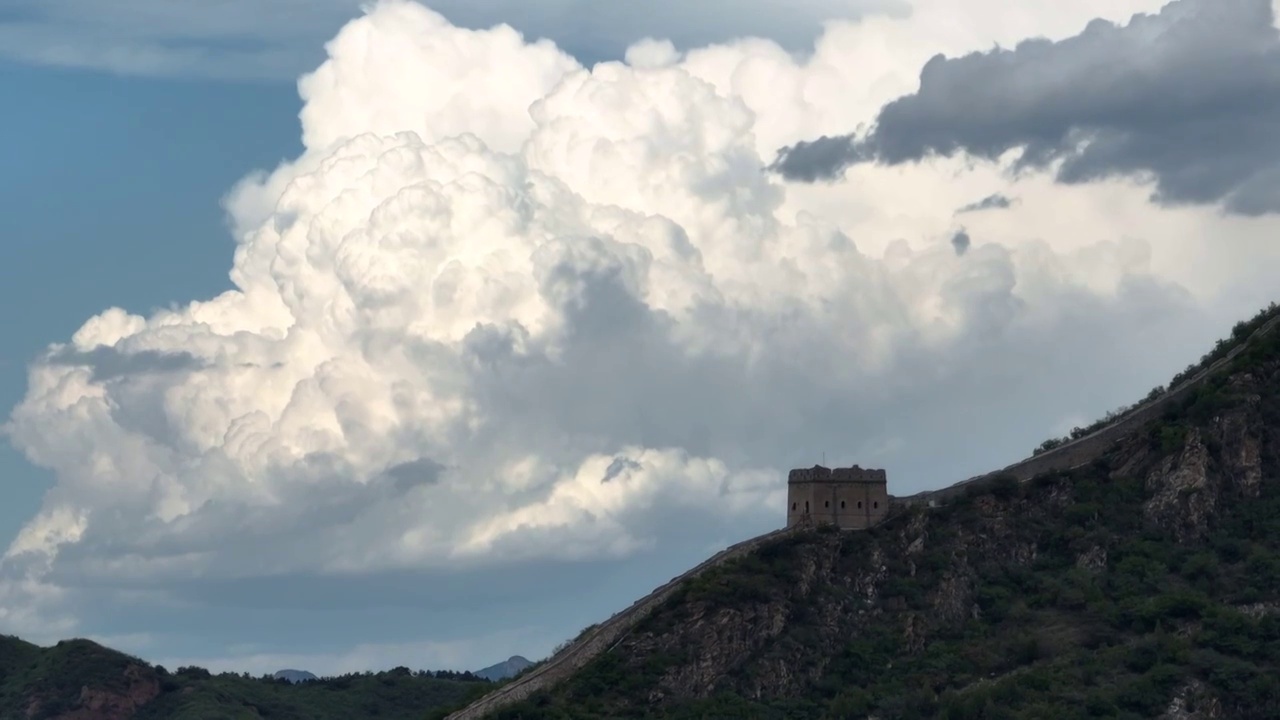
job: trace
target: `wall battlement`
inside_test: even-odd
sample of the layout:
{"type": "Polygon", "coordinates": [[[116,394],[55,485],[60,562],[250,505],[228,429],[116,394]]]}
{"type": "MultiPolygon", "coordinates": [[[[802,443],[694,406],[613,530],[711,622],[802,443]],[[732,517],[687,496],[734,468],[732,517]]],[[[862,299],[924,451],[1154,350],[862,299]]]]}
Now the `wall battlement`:
{"type": "Polygon", "coordinates": [[[859,482],[887,484],[887,475],[885,469],[864,469],[856,465],[846,468],[834,468],[831,472],[831,482],[859,482]]]}
{"type": "Polygon", "coordinates": [[[811,468],[794,469],[789,472],[788,479],[788,484],[815,482],[848,482],[887,483],[886,471],[882,469],[865,469],[855,464],[847,468],[827,468],[817,464],[811,468]]]}

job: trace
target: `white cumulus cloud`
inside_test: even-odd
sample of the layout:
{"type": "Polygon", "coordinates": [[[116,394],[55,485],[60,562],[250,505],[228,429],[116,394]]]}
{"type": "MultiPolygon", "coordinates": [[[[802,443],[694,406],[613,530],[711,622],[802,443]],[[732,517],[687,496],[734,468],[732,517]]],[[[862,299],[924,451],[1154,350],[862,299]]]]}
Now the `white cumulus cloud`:
{"type": "Polygon", "coordinates": [[[705,523],[707,538],[764,531],[781,522],[785,469],[819,460],[887,467],[895,493],[939,486],[1016,457],[1074,413],[1099,413],[1181,369],[1232,321],[1266,299],[1267,278],[1241,273],[1276,259],[1273,218],[1225,218],[1210,208],[1157,209],[1137,179],[1061,188],[1047,174],[1010,177],[1003,164],[940,160],[893,168],[855,167],[838,186],[791,186],[763,169],[779,146],[869,121],[884,102],[914,89],[920,65],[935,51],[962,52],[1034,34],[1071,35],[1098,12],[1115,17],[1156,3],[1032,3],[990,25],[979,1],[957,20],[948,3],[921,2],[913,15],[830,25],[811,56],[795,57],[768,40],[744,40],[683,52],[656,39],[635,46],[624,61],[586,68],[548,42],[529,42],[509,28],[461,30],[419,4],[384,0],[337,34],[321,67],[301,80],[303,156],[245,180],[225,199],[237,239],[229,293],[143,317],[110,308],[31,365],[28,391],[6,429],[31,462],[52,469],[58,482],[0,562],[0,622],[27,627],[57,622],[62,594],[109,584],[450,569],[626,557],[657,547],[672,526],[705,523]],[[964,218],[969,250],[957,254],[955,210],[997,193],[1018,202],[964,218]]]}

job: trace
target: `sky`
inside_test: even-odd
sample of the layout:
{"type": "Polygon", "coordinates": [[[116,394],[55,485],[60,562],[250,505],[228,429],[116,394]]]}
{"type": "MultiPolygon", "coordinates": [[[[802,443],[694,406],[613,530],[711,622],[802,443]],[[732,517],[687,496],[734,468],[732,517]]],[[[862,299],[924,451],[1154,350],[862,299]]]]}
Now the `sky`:
{"type": "Polygon", "coordinates": [[[1280,296],[1273,269],[1280,261],[1280,44],[1271,0],[1027,0],[848,0],[650,3],[643,12],[576,0],[465,2],[236,0],[213,4],[20,0],[0,10],[0,159],[0,269],[8,339],[0,348],[0,399],[9,410],[0,455],[0,631],[40,642],[88,636],[155,662],[261,673],[292,666],[324,674],[395,667],[475,669],[517,653],[535,658],[723,547],[783,524],[786,469],[819,463],[884,467],[895,495],[939,487],[1020,459],[1042,441],[1139,398],[1196,359],[1237,322],[1280,296]]]}

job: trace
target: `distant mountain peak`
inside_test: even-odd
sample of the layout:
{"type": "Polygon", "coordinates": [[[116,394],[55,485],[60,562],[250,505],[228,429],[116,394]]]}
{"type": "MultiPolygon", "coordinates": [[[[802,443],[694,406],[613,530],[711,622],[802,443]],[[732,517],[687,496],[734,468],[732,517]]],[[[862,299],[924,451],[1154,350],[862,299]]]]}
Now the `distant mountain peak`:
{"type": "Polygon", "coordinates": [[[516,675],[534,663],[521,655],[513,655],[505,661],[487,667],[473,673],[479,677],[496,682],[516,675]]]}
{"type": "Polygon", "coordinates": [[[274,679],[283,679],[293,683],[315,680],[319,678],[309,671],[292,669],[282,669],[273,674],[274,679]]]}

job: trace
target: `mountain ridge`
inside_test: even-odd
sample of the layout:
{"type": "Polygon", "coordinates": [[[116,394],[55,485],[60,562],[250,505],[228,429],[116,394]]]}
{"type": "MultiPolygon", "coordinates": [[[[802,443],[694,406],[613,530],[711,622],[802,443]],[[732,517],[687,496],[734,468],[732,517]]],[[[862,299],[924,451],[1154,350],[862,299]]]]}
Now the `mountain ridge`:
{"type": "Polygon", "coordinates": [[[1159,718],[1168,720],[1280,718],[1280,333],[1262,333],[1186,395],[1115,439],[1093,461],[1019,482],[1012,473],[969,485],[941,504],[904,503],[879,526],[855,533],[819,527],[781,537],[686,582],[608,649],[563,681],[485,716],[500,720],[761,718],[971,718],[1014,719],[1159,718]]]}
{"type": "Polygon", "coordinates": [[[629,608],[620,611],[601,623],[589,627],[567,648],[467,707],[447,716],[447,720],[468,720],[481,717],[504,706],[518,702],[569,676],[611,645],[642,619],[648,612],[674,594],[683,582],[725,562],[746,555],[756,548],[772,540],[794,532],[800,528],[783,528],[730,546],[693,568],[684,572],[633,603],[629,608]]]}
{"type": "Polygon", "coordinates": [[[281,720],[337,720],[374,716],[391,720],[420,720],[426,711],[467,701],[492,685],[469,673],[412,671],[403,667],[378,673],[355,673],[296,682],[286,678],[230,673],[214,674],[201,667],[180,667],[173,671],[85,639],[64,640],[45,648],[11,636],[0,635],[0,720],[198,720],[271,717],[281,720]]]}
{"type": "Polygon", "coordinates": [[[1002,476],[1011,475],[1023,483],[1040,474],[1077,468],[1089,463],[1110,445],[1127,433],[1153,419],[1165,408],[1186,397],[1208,380],[1224,369],[1254,343],[1266,338],[1280,326],[1280,316],[1274,304],[1261,313],[1266,319],[1239,343],[1230,349],[1224,357],[1218,358],[1189,378],[1154,397],[1134,406],[1099,429],[1018,461],[998,470],[974,476],[937,490],[925,491],[908,496],[892,498],[897,503],[922,503],[927,505],[931,501],[944,501],[962,493],[974,485],[992,481],[1002,476]]]}
{"type": "MultiPolygon", "coordinates": [[[[1031,455],[999,470],[974,476],[939,489],[893,498],[892,516],[914,507],[933,508],[959,498],[1012,483],[1021,484],[1047,474],[1068,472],[1091,464],[1122,438],[1149,423],[1177,403],[1186,400],[1213,378],[1234,367],[1233,362],[1266,339],[1271,339],[1280,322],[1280,311],[1274,302],[1251,319],[1237,323],[1232,332],[1233,345],[1220,341],[1213,351],[1175,377],[1169,388],[1156,392],[1096,430],[1031,455]]],[[[740,542],[680,575],[609,618],[602,627],[594,625],[547,660],[466,707],[447,715],[447,720],[474,720],[547,692],[623,640],[627,633],[646,620],[650,612],[675,595],[683,584],[771,542],[805,530],[804,526],[790,530],[786,528],[740,542]]]]}
{"type": "Polygon", "coordinates": [[[1098,427],[1000,470],[899,499],[881,527],[840,534],[821,528],[781,529],[728,547],[582,634],[553,656],[496,687],[468,673],[412,673],[406,668],[302,683],[185,668],[173,672],[85,640],[68,640],[47,648],[0,635],[0,717],[30,720],[177,720],[219,717],[325,718],[367,716],[519,719],[876,717],[1015,718],[1161,717],[1171,720],[1280,717],[1280,637],[1280,539],[1280,414],[1280,312],[1275,304],[1232,330],[1233,345],[1221,342],[1176,382],[1098,427]],[[1080,676],[1052,653],[1083,663],[1096,654],[1103,664],[1080,676]]]}

